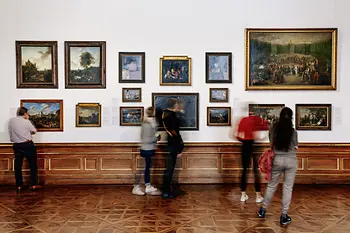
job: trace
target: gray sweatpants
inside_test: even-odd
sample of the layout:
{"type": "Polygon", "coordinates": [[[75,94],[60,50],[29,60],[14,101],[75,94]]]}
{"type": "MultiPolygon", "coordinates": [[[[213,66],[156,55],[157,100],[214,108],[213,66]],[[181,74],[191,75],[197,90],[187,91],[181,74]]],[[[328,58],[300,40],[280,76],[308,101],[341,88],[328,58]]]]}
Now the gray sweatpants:
{"type": "Polygon", "coordinates": [[[282,207],[282,214],[287,214],[290,205],[292,194],[293,187],[295,179],[298,163],[297,159],[295,154],[290,154],[286,155],[275,155],[273,162],[272,172],[270,181],[265,192],[263,206],[265,209],[269,205],[278,186],[280,179],[281,175],[284,174],[283,188],[282,207]]]}

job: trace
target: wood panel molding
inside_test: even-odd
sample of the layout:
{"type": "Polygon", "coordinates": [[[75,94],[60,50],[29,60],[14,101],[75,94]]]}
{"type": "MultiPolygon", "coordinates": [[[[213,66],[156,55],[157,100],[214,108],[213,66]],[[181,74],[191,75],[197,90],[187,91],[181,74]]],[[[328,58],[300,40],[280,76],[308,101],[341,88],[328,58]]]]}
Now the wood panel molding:
{"type": "MultiPolygon", "coordinates": [[[[145,166],[144,161],[139,155],[139,143],[37,143],[38,157],[39,178],[42,183],[49,184],[133,184],[136,172],[141,173],[145,166]]],[[[238,183],[241,171],[240,148],[240,143],[215,142],[209,143],[190,142],[185,144],[185,149],[182,157],[178,159],[176,170],[182,183],[238,183]]],[[[333,183],[350,184],[350,144],[340,143],[301,143],[298,153],[298,171],[295,183],[333,183]]],[[[14,158],[11,144],[0,144],[0,180],[5,184],[14,184],[14,158]]],[[[152,183],[161,182],[165,166],[165,161],[167,154],[164,143],[160,143],[156,155],[152,160],[152,183]]],[[[268,146],[268,143],[261,143],[256,146],[255,156],[259,156],[268,146]]],[[[26,160],[23,165],[24,180],[28,181],[30,174],[26,160]]],[[[253,175],[250,171],[249,182],[253,182],[253,175]]]]}

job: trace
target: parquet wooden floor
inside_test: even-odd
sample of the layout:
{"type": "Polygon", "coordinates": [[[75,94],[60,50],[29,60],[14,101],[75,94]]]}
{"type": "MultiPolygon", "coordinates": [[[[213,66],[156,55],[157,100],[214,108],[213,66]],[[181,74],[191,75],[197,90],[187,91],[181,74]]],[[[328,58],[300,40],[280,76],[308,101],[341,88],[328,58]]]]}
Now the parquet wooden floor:
{"type": "Polygon", "coordinates": [[[294,221],[286,228],[280,228],[279,223],[281,200],[281,192],[277,192],[264,221],[255,216],[259,205],[255,203],[254,193],[252,188],[247,191],[251,198],[244,204],[240,203],[240,193],[238,185],[185,185],[181,187],[188,193],[186,195],[172,200],[163,200],[158,196],[135,196],[131,194],[131,186],[104,186],[49,186],[38,192],[26,191],[18,195],[14,192],[13,187],[2,187],[0,193],[0,233],[17,232],[88,233],[124,233],[139,232],[198,233],[259,232],[264,233],[285,232],[350,233],[350,186],[317,186],[313,185],[295,186],[291,208],[289,214],[294,221]]]}

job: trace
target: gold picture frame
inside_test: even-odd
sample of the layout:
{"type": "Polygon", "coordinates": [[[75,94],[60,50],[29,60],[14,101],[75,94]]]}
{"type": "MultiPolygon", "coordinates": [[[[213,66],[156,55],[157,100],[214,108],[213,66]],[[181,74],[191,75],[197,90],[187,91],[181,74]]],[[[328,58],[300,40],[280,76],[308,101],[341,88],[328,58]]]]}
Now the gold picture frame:
{"type": "Polygon", "coordinates": [[[101,105],[98,103],[78,103],[76,106],[76,127],[101,127],[101,105]]]}
{"type": "Polygon", "coordinates": [[[258,29],[247,28],[245,32],[245,58],[246,62],[245,89],[249,90],[337,90],[337,28],[330,28],[280,29],[258,29]]]}
{"type": "Polygon", "coordinates": [[[321,131],[330,131],[332,128],[332,105],[330,104],[296,104],[295,117],[296,125],[296,129],[298,130],[321,131]]]}
{"type": "Polygon", "coordinates": [[[207,107],[207,126],[231,126],[231,107],[207,107]]]}
{"type": "Polygon", "coordinates": [[[187,56],[164,56],[160,58],[160,85],[163,86],[191,86],[191,72],[192,66],[191,68],[192,63],[191,58],[187,56]]]}

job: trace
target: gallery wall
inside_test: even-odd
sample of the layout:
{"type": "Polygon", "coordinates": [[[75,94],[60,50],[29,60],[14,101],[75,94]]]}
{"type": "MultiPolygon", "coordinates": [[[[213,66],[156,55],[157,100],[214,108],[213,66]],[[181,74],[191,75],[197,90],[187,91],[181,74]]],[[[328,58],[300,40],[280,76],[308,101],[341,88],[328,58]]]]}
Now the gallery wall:
{"type": "Polygon", "coordinates": [[[0,59],[1,77],[0,94],[1,100],[0,129],[0,142],[4,143],[9,142],[6,123],[9,118],[14,115],[21,99],[64,99],[64,132],[40,132],[35,137],[35,142],[138,142],[140,127],[119,126],[119,106],[150,106],[152,102],[151,97],[152,92],[199,92],[199,131],[187,131],[182,133],[185,141],[196,142],[227,142],[232,141],[229,136],[230,127],[207,126],[206,112],[207,106],[232,106],[233,121],[246,113],[244,107],[247,102],[266,104],[284,104],[294,110],[296,104],[312,104],[329,103],[333,105],[331,131],[299,131],[299,140],[303,142],[349,142],[350,138],[348,117],[350,113],[348,105],[350,81],[347,68],[350,63],[350,16],[347,11],[350,7],[350,2],[346,0],[329,1],[325,0],[296,0],[292,1],[270,0],[216,0],[179,0],[175,1],[159,0],[110,1],[74,0],[49,1],[45,0],[35,0],[29,1],[19,0],[9,1],[1,0],[0,17],[0,59]],[[255,91],[245,91],[245,43],[244,32],[245,28],[328,28],[338,28],[337,90],[333,91],[255,91]],[[58,41],[58,67],[59,89],[16,89],[16,61],[15,40],[58,41]],[[65,89],[64,76],[64,41],[106,41],[106,89],[65,89]],[[159,58],[165,55],[184,55],[192,58],[192,86],[159,86],[159,58]],[[229,84],[206,84],[205,79],[205,52],[233,52],[233,82],[229,84]],[[118,54],[120,52],[146,52],[146,82],[142,84],[118,83],[118,54]],[[75,104],[85,102],[101,103],[102,107],[102,128],[75,128],[75,104]],[[122,87],[142,87],[142,103],[123,103],[121,93],[122,87]],[[209,91],[211,87],[229,88],[229,103],[209,103],[209,91]]]}

